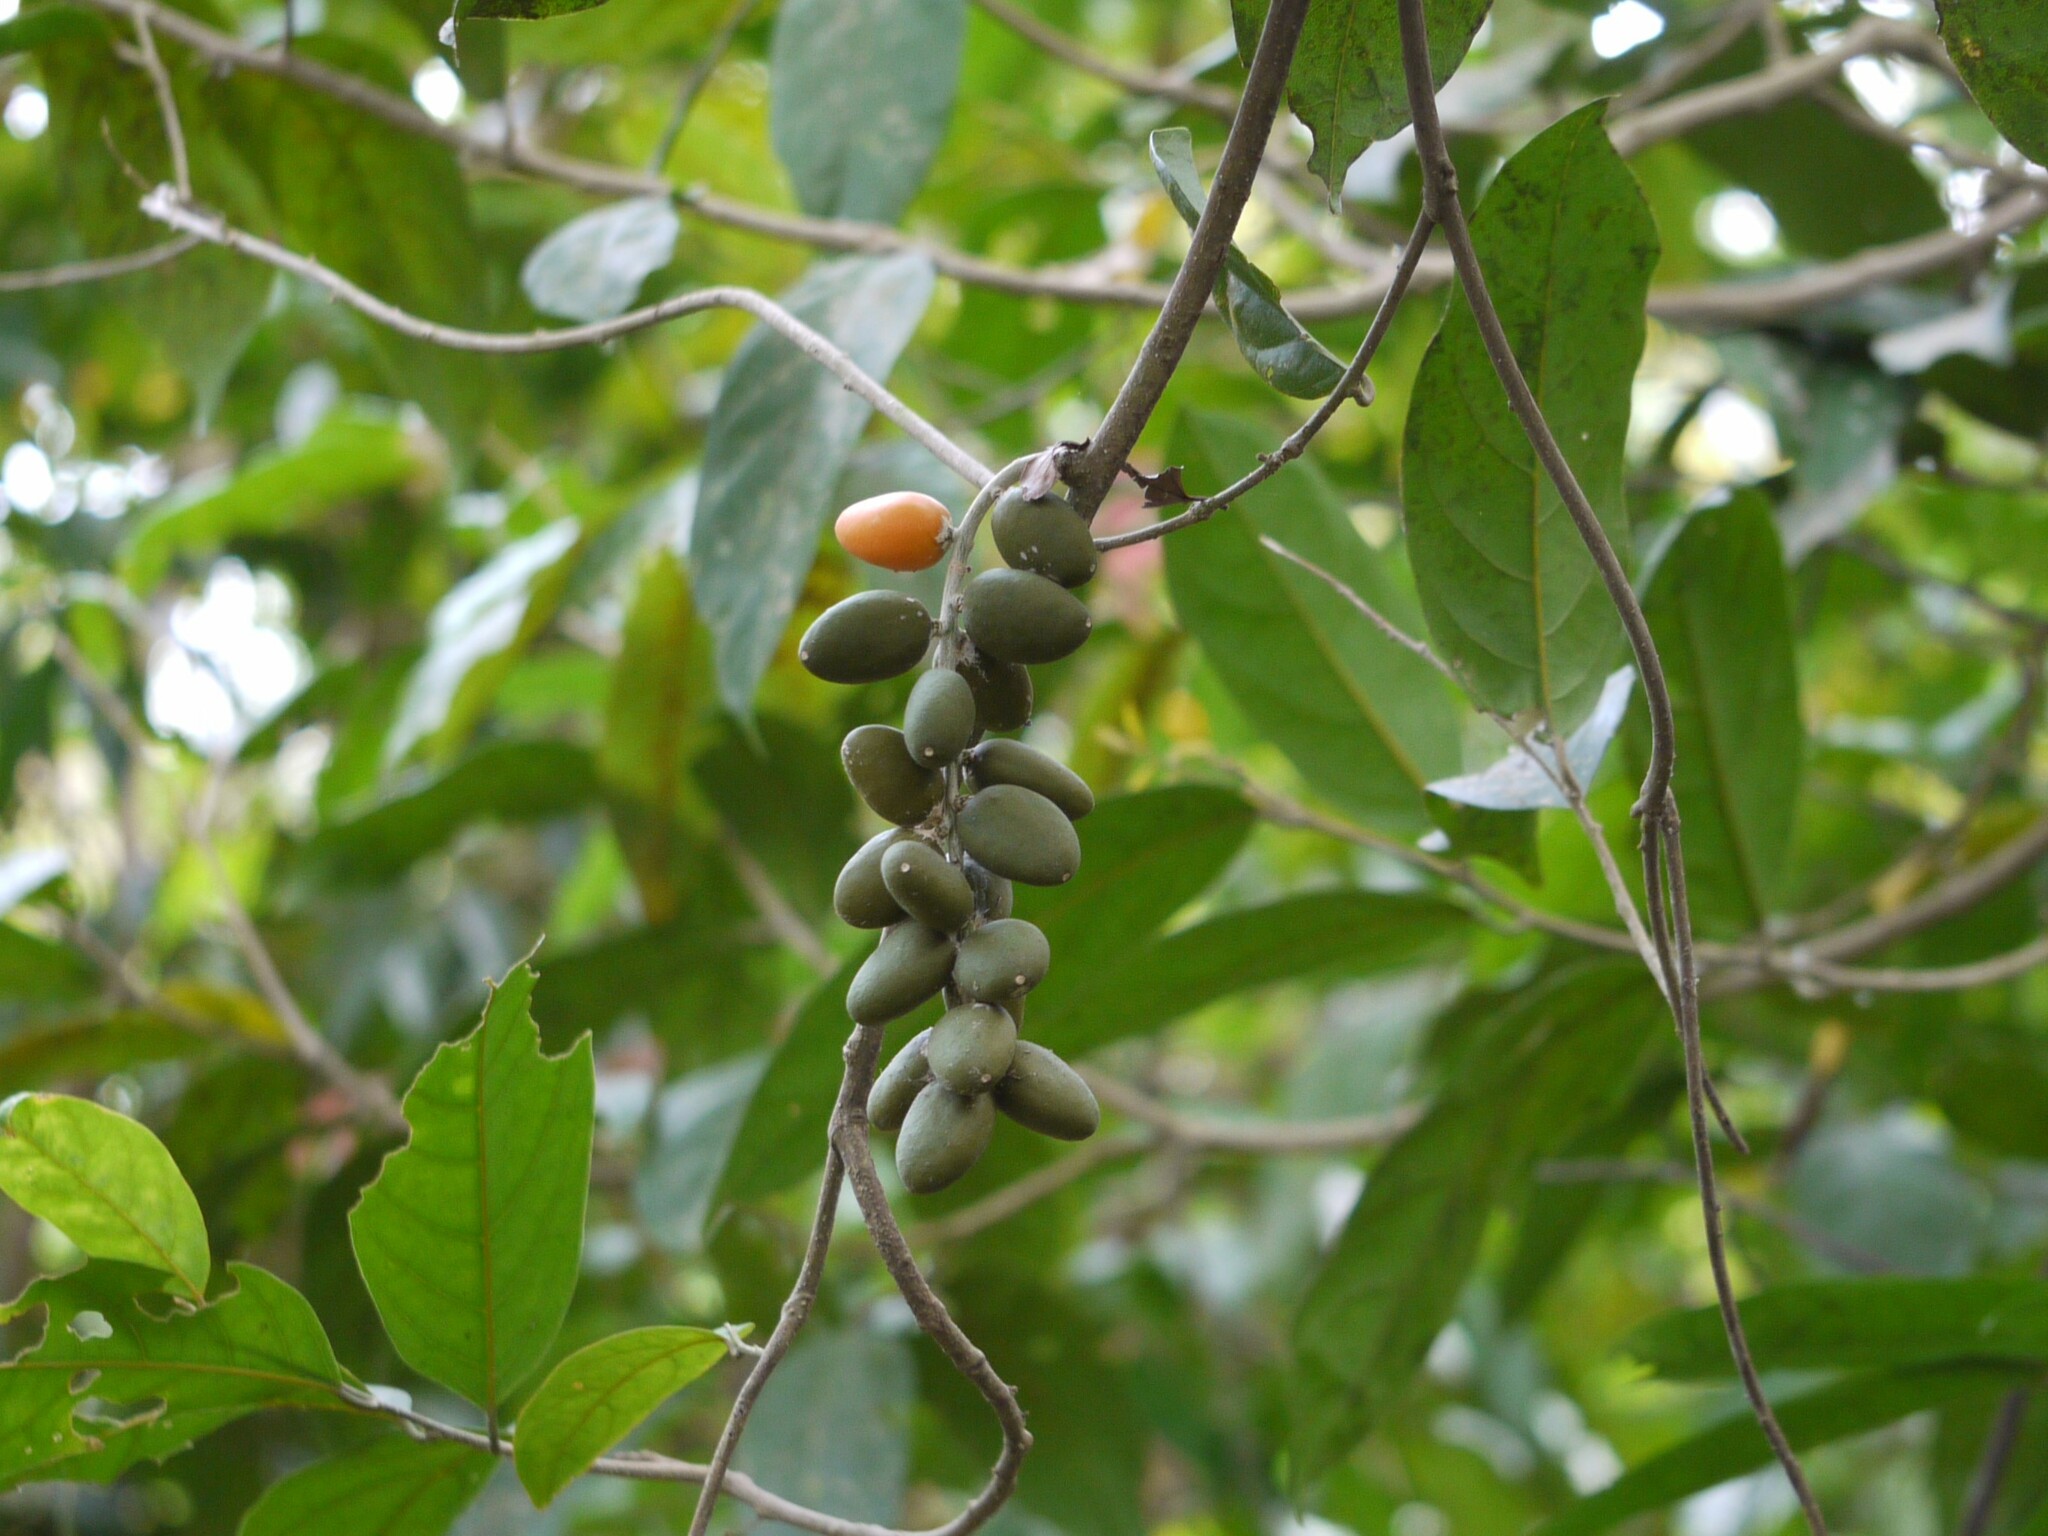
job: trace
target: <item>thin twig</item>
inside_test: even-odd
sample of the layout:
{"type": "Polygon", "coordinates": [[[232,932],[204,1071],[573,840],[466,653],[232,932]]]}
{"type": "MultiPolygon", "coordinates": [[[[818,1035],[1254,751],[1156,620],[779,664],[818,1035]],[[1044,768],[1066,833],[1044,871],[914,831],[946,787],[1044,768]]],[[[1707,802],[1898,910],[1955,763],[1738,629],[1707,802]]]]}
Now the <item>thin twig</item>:
{"type": "Polygon", "coordinates": [[[1237,96],[1225,89],[1174,75],[1133,69],[1096,55],[1071,38],[1006,0],[973,0],[983,12],[1048,55],[1080,71],[1112,83],[1135,95],[1170,101],[1228,120],[1237,107],[1237,96]]]}
{"type": "Polygon", "coordinates": [[[978,488],[988,478],[989,470],[860,367],[844,350],[764,295],[742,287],[720,286],[682,294],[604,321],[569,327],[513,333],[473,331],[424,319],[375,296],[314,259],[283,248],[229,224],[223,217],[190,206],[162,185],[142,200],[142,212],[165,224],[314,283],[364,315],[404,335],[452,349],[500,355],[524,355],[599,344],[684,316],[716,308],[735,308],[751,314],[838,378],[970,485],[978,488]]]}
{"type": "Polygon", "coordinates": [[[1255,182],[1306,17],[1309,0],[1272,0],[1205,204],[1160,311],[1117,396],[1089,443],[1063,468],[1077,511],[1090,520],[1125,463],[1171,378],[1209,303],[1236,227],[1255,182]]]}
{"type": "Polygon", "coordinates": [[[60,264],[44,268],[0,273],[0,293],[26,292],[110,280],[163,265],[188,252],[200,243],[196,236],[182,235],[135,252],[109,257],[60,264]]]}
{"type": "Polygon", "coordinates": [[[1144,1154],[1159,1144],[1157,1136],[1100,1134],[1077,1150],[1017,1179],[970,1204],[936,1218],[912,1226],[906,1235],[913,1245],[935,1245],[963,1241],[1004,1222],[1111,1162],[1144,1154]]]}
{"type": "Polygon", "coordinates": [[[791,904],[770,873],[746,845],[729,822],[720,821],[719,842],[740,883],[771,933],[822,978],[834,974],[837,968],[833,955],[815,930],[791,904]]]}
{"type": "Polygon", "coordinates": [[[168,145],[174,184],[182,198],[190,200],[192,193],[190,166],[184,130],[173,87],[158,52],[147,9],[139,5],[132,8],[131,14],[138,40],[140,61],[155,94],[168,145]]]}
{"type": "Polygon", "coordinates": [[[1300,457],[1347,401],[1357,397],[1368,403],[1372,399],[1367,372],[1408,289],[1433,229],[1433,221],[1426,211],[1420,215],[1396,265],[1396,270],[1365,337],[1336,385],[1312,414],[1271,453],[1261,455],[1258,464],[1230,486],[1198,501],[1178,515],[1142,529],[1096,541],[1099,549],[1108,550],[1153,540],[1207,520],[1300,457]]]}
{"type": "Polygon", "coordinates": [[[685,78],[671,112],[648,162],[648,172],[653,175],[663,174],[695,103],[730,48],[738,33],[758,7],[760,0],[733,0],[726,15],[685,78]]]}
{"type": "Polygon", "coordinates": [[[1419,1106],[1407,1105],[1383,1112],[1317,1121],[1232,1120],[1203,1115],[1190,1115],[1162,1103],[1117,1078],[1083,1066],[1080,1071],[1098,1097],[1108,1107],[1159,1132],[1164,1139],[1192,1151],[1235,1153],[1258,1156],[1291,1156],[1353,1150],[1384,1145],[1411,1129],[1423,1113],[1419,1106]]]}

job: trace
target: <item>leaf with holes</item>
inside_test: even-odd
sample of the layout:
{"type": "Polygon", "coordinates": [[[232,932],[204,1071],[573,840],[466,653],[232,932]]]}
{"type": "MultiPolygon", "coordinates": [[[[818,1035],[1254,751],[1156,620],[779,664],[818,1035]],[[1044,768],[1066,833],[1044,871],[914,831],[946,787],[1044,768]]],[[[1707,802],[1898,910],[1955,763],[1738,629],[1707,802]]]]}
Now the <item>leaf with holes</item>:
{"type": "Polygon", "coordinates": [[[350,1216],[350,1228],[363,1278],[393,1343],[408,1365],[493,1413],[540,1364],[566,1313],[577,1280],[592,1143],[594,1084],[592,1046],[586,1034],[563,1056],[545,1057],[529,1007],[536,974],[522,964],[493,989],[480,1026],[461,1042],[441,1045],[408,1091],[402,1108],[412,1133],[407,1145],[390,1155],[350,1216]]]}
{"type": "Polygon", "coordinates": [[[638,1328],[600,1340],[565,1357],[550,1372],[521,1411],[516,1444],[517,1474],[536,1504],[543,1507],[599,1457],[619,1443],[668,1398],[726,1358],[730,1351],[725,1335],[713,1330],[680,1325],[638,1328]]]}
{"type": "MultiPolygon", "coordinates": [[[[1593,560],[1501,391],[1469,305],[1459,299],[1424,356],[1406,423],[1402,478],[1411,557],[1432,636],[1482,706],[1509,716],[1533,711],[1565,733],[1591,710],[1620,650],[1621,630],[1593,560]]],[[[1564,117],[1521,149],[1500,172],[1473,219],[1473,236],[1499,315],[1517,361],[1610,541],[1625,552],[1629,537],[1622,468],[1633,378],[1645,336],[1644,301],[1658,251],[1657,231],[1640,190],[1602,131],[1603,102],[1564,117]]]]}
{"type": "Polygon", "coordinates": [[[53,1094],[20,1094],[0,1103],[0,1186],[20,1207],[52,1224],[89,1256],[136,1264],[170,1275],[180,1290],[195,1301],[204,1297],[211,1261],[206,1230],[196,1199],[165,1147],[147,1127],[88,1100],[53,1094]]]}

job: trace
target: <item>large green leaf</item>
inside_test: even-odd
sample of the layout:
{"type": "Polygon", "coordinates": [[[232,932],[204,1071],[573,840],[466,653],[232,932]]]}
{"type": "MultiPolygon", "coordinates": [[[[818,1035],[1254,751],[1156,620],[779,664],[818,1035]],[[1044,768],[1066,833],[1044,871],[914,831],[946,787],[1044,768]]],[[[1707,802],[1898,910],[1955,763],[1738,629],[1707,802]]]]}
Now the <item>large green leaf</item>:
{"type": "MultiPolygon", "coordinates": [[[[852,1519],[892,1525],[899,1518],[909,1470],[909,1432],[915,1397],[915,1374],[907,1345],[900,1336],[843,1330],[811,1333],[794,1350],[763,1393],[735,1462],[759,1481],[815,1508],[830,1509],[852,1519]]],[[[775,1536],[793,1536],[792,1528],[768,1521],[764,1528],[775,1536]]]]}
{"type": "Polygon", "coordinates": [[[947,131],[957,85],[966,28],[966,0],[787,0],[778,13],[770,61],[772,141],[806,213],[893,224],[915,197],[947,131]]]}
{"type": "MultiPolygon", "coordinates": [[[[1298,463],[1204,525],[1167,541],[1167,574],[1176,612],[1254,725],[1281,747],[1317,792],[1373,825],[1401,831],[1425,831],[1422,786],[1460,768],[1459,723],[1454,692],[1431,666],[1387,637],[1330,585],[1259,543],[1265,533],[1346,583],[1395,623],[1417,628],[1415,603],[1394,569],[1358,536],[1337,493],[1312,464],[1298,463]]],[[[1171,453],[1206,485],[1220,486],[1252,466],[1271,442],[1245,421],[1191,411],[1180,418],[1171,453]]]]}
{"type": "Polygon", "coordinates": [[[0,1188],[25,1210],[55,1226],[88,1255],[139,1265],[168,1274],[192,1300],[203,1298],[211,1264],[207,1233],[197,1201],[165,1147],[147,1127],[88,1100],[59,1095],[23,1093],[0,1103],[0,1188]]]}
{"type": "Polygon", "coordinates": [[[174,496],[142,518],[127,540],[121,555],[122,572],[136,592],[152,591],[179,554],[210,552],[239,535],[273,535],[300,528],[344,501],[396,488],[421,470],[418,457],[398,421],[347,409],[330,413],[303,441],[254,451],[225,480],[208,477],[186,482],[174,496]]]}
{"type": "Polygon", "coordinates": [[[1612,1111],[1629,1091],[1646,1048],[1658,1040],[1658,996],[1633,966],[1598,964],[1559,974],[1504,1000],[1480,1025],[1484,1040],[1466,1054],[1466,1069],[1374,1168],[1356,1208],[1309,1283],[1293,1327],[1292,1438],[1296,1486],[1305,1485],[1342,1459],[1402,1395],[1440,1328],[1452,1317],[1492,1207],[1522,1178],[1529,1164],[1612,1111]]]}
{"type": "MultiPolygon", "coordinates": [[[[1794,1449],[1801,1451],[1874,1430],[1927,1409],[1995,1397],[2026,1380],[2023,1372],[1992,1365],[1962,1365],[1917,1371],[1879,1372],[1852,1378],[1774,1404],[1779,1422],[1794,1449]]],[[[1535,1536],[1592,1536],[1636,1515],[1649,1512],[1772,1463],[1772,1451],[1745,1407],[1634,1468],[1603,1490],[1569,1507],[1562,1515],[1537,1528],[1535,1536]]]]}
{"type": "MultiPolygon", "coordinates": [[[[1527,442],[1498,384],[1469,307],[1459,298],[1424,358],[1406,423],[1403,480],[1411,554],[1431,634],[1483,706],[1505,714],[1540,709],[1559,731],[1569,730],[1590,708],[1619,651],[1620,629],[1603,586],[1575,526],[1527,442]]],[[[1624,553],[1629,542],[1622,476],[1632,380],[1644,341],[1644,298],[1659,249],[1654,222],[1632,177],[1602,131],[1603,103],[1594,103],[1557,122],[1514,155],[1491,186],[1473,221],[1473,237],[1513,352],[1610,540],[1624,553]]]]}
{"type": "Polygon", "coordinates": [[[237,1536],[442,1536],[479,1492],[495,1468],[497,1459],[487,1452],[452,1441],[416,1441],[403,1433],[382,1437],[306,1467],[269,1486],[244,1517],[237,1536]]]}
{"type": "Polygon", "coordinates": [[[1937,0],[1941,34],[1952,61],[1979,105],[2007,140],[2036,163],[2048,164],[2048,16],[2034,0],[1937,0]]]}
{"type": "Polygon", "coordinates": [[[462,744],[523,652],[551,618],[573,571],[582,542],[581,525],[565,517],[501,549],[481,567],[448,590],[429,618],[426,647],[409,675],[384,746],[386,765],[400,764],[422,746],[437,754],[462,744]]]}
{"type": "Polygon", "coordinates": [[[362,1274],[394,1345],[407,1364],[493,1413],[542,1361],[566,1312],[578,1275],[595,1103],[592,1049],[587,1034],[562,1056],[545,1057],[528,1006],[536,975],[522,964],[495,987],[478,1028],[461,1042],[441,1046],[409,1089],[402,1106],[412,1134],[405,1147],[389,1155],[349,1219],[362,1274]]]}
{"type": "MultiPolygon", "coordinates": [[[[1891,1277],[1790,1283],[1760,1292],[1740,1304],[1752,1350],[1776,1370],[1859,1370],[1926,1365],[1958,1360],[2048,1362],[2048,1283],[2028,1276],[1947,1279],[1891,1277]]],[[[1716,1308],[1702,1308],[1660,1316],[1633,1332],[1624,1347],[1664,1376],[1685,1379],[1731,1377],[1734,1370],[1716,1308]]]]}
{"type": "Polygon", "coordinates": [[[515,1444],[518,1476],[537,1505],[544,1506],[600,1456],[618,1444],[668,1398],[726,1358],[730,1350],[724,1334],[694,1327],[656,1326],[621,1332],[578,1350],[563,1359],[550,1372],[521,1411],[515,1444]]]}
{"type": "Polygon", "coordinates": [[[38,1281],[13,1303],[0,1308],[0,1322],[45,1307],[43,1339],[0,1368],[0,1488],[35,1477],[57,1476],[76,1481],[107,1481],[141,1460],[161,1460],[225,1424],[263,1408],[341,1408],[341,1373],[322,1327],[303,1296],[265,1271],[239,1262],[227,1267],[236,1287],[202,1308],[166,1307],[153,1271],[98,1260],[62,1277],[38,1281]]]}
{"type": "Polygon", "coordinates": [[[1685,812],[1684,843],[1692,907],[1703,931],[1742,934],[1758,930],[1772,910],[1790,843],[1801,777],[1805,733],[1800,715],[1789,592],[1772,511],[1762,495],[1749,493],[1693,517],[1658,566],[1645,606],[1674,700],[1678,746],[1676,789],[1685,812]]]}
{"type": "MultiPolygon", "coordinates": [[[[1217,302],[1241,353],[1259,375],[1281,393],[1300,398],[1323,398],[1336,389],[1347,366],[1288,314],[1277,285],[1231,241],[1215,287],[1217,302]]],[[[1194,161],[1192,135],[1186,128],[1156,129],[1148,141],[1154,170],[1189,230],[1194,230],[1206,204],[1207,195],[1194,161]]]]}
{"type": "MultiPolygon", "coordinates": [[[[1289,76],[1288,103],[1314,136],[1308,166],[1327,185],[1334,205],[1349,166],[1370,144],[1393,137],[1411,121],[1402,67],[1397,0],[1318,0],[1311,4],[1289,76]]],[[[1457,69],[1489,8],[1490,0],[1439,0],[1426,8],[1426,24],[1433,78],[1439,88],[1457,69]]],[[[1232,0],[1232,12],[1240,56],[1249,64],[1271,0],[1232,0]]]]}
{"type": "MultiPolygon", "coordinates": [[[[833,484],[871,416],[871,408],[787,341],[756,326],[727,367],[706,439],[689,549],[699,609],[716,640],[719,695],[734,712],[748,715],[756,688],[776,652],[824,529],[833,484]]],[[[929,261],[919,254],[847,258],[818,263],[781,299],[786,309],[836,342],[871,376],[885,379],[927,308],[935,280],[929,261]]]]}

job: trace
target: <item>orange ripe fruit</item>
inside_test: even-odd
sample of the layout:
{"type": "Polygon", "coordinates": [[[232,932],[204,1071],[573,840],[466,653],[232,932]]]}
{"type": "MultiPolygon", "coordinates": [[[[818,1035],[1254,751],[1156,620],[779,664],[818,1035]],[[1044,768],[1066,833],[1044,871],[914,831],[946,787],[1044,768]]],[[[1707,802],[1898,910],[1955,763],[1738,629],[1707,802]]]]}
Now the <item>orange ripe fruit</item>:
{"type": "Polygon", "coordinates": [[[845,551],[864,562],[901,573],[922,570],[936,564],[944,555],[951,538],[950,515],[944,505],[932,497],[916,492],[899,491],[870,497],[846,507],[835,520],[835,535],[845,551]]]}

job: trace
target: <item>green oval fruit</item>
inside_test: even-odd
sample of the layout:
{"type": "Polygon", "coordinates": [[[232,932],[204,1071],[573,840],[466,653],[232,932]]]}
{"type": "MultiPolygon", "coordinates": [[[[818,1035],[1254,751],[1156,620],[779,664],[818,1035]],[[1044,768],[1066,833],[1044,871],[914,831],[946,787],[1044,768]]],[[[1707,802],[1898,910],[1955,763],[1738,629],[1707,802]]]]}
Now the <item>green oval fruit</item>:
{"type": "Polygon", "coordinates": [[[813,675],[830,682],[850,684],[878,681],[902,674],[924,657],[934,628],[929,613],[918,599],[907,594],[880,589],[850,596],[825,611],[808,629],[799,643],[799,659],[813,675]]]}
{"type": "Polygon", "coordinates": [[[1012,567],[1038,573],[1070,589],[1084,584],[1096,574],[1100,558],[1088,525],[1064,498],[1056,496],[1032,502],[1017,489],[1001,496],[991,516],[994,540],[1005,561],[1012,567]]]}
{"type": "Polygon", "coordinates": [[[966,750],[975,738],[977,714],[973,691],[966,679],[954,670],[941,668],[927,671],[912,689],[904,716],[904,737],[914,760],[926,766],[942,766],[966,750]]]}
{"type": "Polygon", "coordinates": [[[959,671],[968,683],[976,704],[978,730],[983,732],[1020,730],[1031,720],[1035,693],[1030,675],[1025,667],[986,656],[975,655],[961,661],[959,671]]]}
{"type": "Polygon", "coordinates": [[[975,793],[959,813],[957,825],[964,850],[990,870],[1015,881],[1042,886],[1060,885],[1071,879],[1080,864],[1080,846],[1070,820],[1049,800],[1035,791],[1012,785],[995,785],[975,793]]]}
{"type": "Polygon", "coordinates": [[[883,880],[882,856],[887,847],[905,836],[900,828],[893,827],[868,840],[844,865],[835,883],[833,905],[836,915],[850,926],[861,929],[878,929],[900,920],[904,914],[883,880]]]}
{"type": "Polygon", "coordinates": [[[1011,918],[986,922],[960,942],[953,973],[953,985],[961,995],[976,1003],[1008,1003],[1041,983],[1049,968],[1052,952],[1042,931],[1026,920],[1011,918]]]}
{"type": "Polygon", "coordinates": [[[967,583],[961,612],[964,628],[978,650],[999,660],[1029,665],[1056,662],[1078,649],[1089,637],[1093,622],[1085,605],[1070,592],[1047,578],[1030,571],[999,569],[985,572],[967,583]]]}
{"type": "Polygon", "coordinates": [[[924,1052],[933,1032],[928,1028],[918,1034],[901,1049],[874,1083],[867,1101],[867,1116],[872,1127],[885,1133],[894,1133],[900,1128],[913,1102],[922,1088],[932,1080],[932,1074],[924,1052]]]}
{"type": "Polygon", "coordinates": [[[963,856],[963,864],[976,898],[976,909],[986,919],[1000,919],[1009,917],[1014,910],[1014,888],[1009,880],[986,869],[971,858],[963,856]]]}
{"type": "Polygon", "coordinates": [[[964,1096],[986,1093],[1008,1074],[1017,1043],[1017,1025],[1003,1008],[981,1004],[970,1004],[950,1009],[933,1028],[924,1055],[934,1078],[964,1096]]]}
{"type": "Polygon", "coordinates": [[[1086,1082],[1053,1052],[1032,1042],[1019,1041],[1008,1073],[992,1094],[996,1106],[1026,1128],[1055,1139],[1074,1141],[1087,1139],[1100,1127],[1100,1107],[1086,1082]]]}
{"type": "Polygon", "coordinates": [[[944,776],[937,770],[919,765],[911,757],[902,732],[892,727],[871,723],[856,728],[843,740],[841,756],[847,776],[866,805],[884,819],[902,825],[915,825],[940,804],[944,791],[944,776]]]}
{"type": "Polygon", "coordinates": [[[913,921],[902,921],[886,929],[876,950],[860,968],[850,985],[846,1001],[849,1015],[858,1025],[879,1026],[910,1012],[939,992],[949,978],[955,950],[953,939],[913,921]]]}
{"type": "Polygon", "coordinates": [[[934,1193],[953,1183],[970,1170],[985,1151],[993,1132],[994,1109],[988,1094],[964,1097],[933,1081],[918,1094],[906,1117],[896,1147],[896,1166],[906,1188],[914,1194],[934,1193]]]}
{"type": "Polygon", "coordinates": [[[1007,783],[1035,791],[1053,802],[1071,821],[1087,816],[1095,804],[1093,792],[1080,776],[1051,757],[1018,741],[998,739],[983,742],[967,755],[966,768],[976,788],[1007,783]]]}
{"type": "Polygon", "coordinates": [[[888,893],[903,910],[931,929],[949,933],[964,926],[974,913],[974,892],[963,869],[949,862],[937,848],[920,840],[907,838],[886,849],[882,861],[882,877],[888,893]]]}

